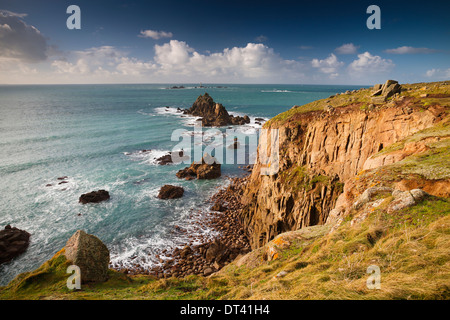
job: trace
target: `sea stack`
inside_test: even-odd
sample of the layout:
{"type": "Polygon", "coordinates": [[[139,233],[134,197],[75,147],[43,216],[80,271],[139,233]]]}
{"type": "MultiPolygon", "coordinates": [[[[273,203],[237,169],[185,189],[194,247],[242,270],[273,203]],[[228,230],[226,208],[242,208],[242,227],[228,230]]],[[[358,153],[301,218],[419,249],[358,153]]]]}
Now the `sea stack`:
{"type": "Polygon", "coordinates": [[[203,94],[205,95],[200,95],[197,99],[193,104],[191,108],[186,111],[186,113],[195,116],[202,117],[202,125],[208,127],[212,126],[216,127],[230,125],[242,125],[250,122],[250,118],[246,115],[243,117],[230,115],[222,104],[214,102],[213,98],[207,93],[203,94]]]}

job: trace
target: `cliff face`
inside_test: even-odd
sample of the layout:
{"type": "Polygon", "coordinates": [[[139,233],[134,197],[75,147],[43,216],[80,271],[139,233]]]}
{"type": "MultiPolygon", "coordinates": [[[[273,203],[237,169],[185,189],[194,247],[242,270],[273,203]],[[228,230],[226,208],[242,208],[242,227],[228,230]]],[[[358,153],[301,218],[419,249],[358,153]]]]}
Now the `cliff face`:
{"type": "MultiPolygon", "coordinates": [[[[391,101],[377,105],[370,104],[371,89],[361,90],[356,92],[315,102],[312,111],[310,106],[296,107],[270,121],[265,127],[270,130],[278,129],[280,157],[278,174],[271,176],[260,175],[261,163],[257,162],[247,184],[242,201],[245,206],[241,218],[244,226],[247,230],[252,248],[259,248],[282,232],[294,230],[309,226],[325,223],[331,210],[335,207],[339,196],[348,182],[364,169],[374,168],[401,160],[403,155],[385,157],[375,160],[369,157],[417,132],[433,126],[446,117],[446,107],[436,103],[427,107],[415,97],[413,88],[401,94],[396,94],[391,101]]],[[[347,196],[351,196],[352,190],[346,190],[347,196]]]]}

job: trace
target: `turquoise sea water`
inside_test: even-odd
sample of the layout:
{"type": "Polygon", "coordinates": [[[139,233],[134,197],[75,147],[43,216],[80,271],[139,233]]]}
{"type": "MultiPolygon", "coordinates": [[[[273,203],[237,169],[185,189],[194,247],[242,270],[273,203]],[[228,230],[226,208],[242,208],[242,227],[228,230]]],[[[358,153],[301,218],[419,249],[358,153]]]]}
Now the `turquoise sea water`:
{"type": "MultiPolygon", "coordinates": [[[[175,129],[193,130],[194,118],[182,116],[175,108],[189,108],[199,95],[208,92],[216,102],[222,103],[230,113],[240,115],[249,114],[252,124],[234,128],[244,134],[256,134],[259,127],[255,122],[255,116],[268,119],[296,105],[301,105],[336,93],[360,88],[349,86],[286,85],[212,85],[208,88],[196,88],[187,84],[185,89],[167,89],[171,85],[144,84],[134,85],[0,86],[0,229],[8,224],[31,232],[31,242],[27,251],[11,262],[0,266],[0,285],[4,285],[19,273],[35,269],[64,246],[68,238],[79,228],[97,236],[110,248],[112,265],[131,266],[136,263],[148,268],[158,262],[154,253],[192,241],[199,235],[212,236],[212,232],[198,224],[211,204],[205,203],[218,187],[226,185],[226,176],[235,176],[244,172],[235,164],[223,164],[221,178],[208,181],[180,181],[174,174],[187,164],[160,166],[153,161],[171,150],[179,142],[170,140],[175,129]],[[106,188],[112,196],[109,201],[97,204],[80,205],[77,200],[82,193],[106,188]],[[161,200],[156,197],[160,187],[165,184],[182,185],[185,190],[184,197],[174,200],[161,200]],[[175,225],[185,228],[192,237],[174,232],[175,225]],[[67,183],[61,184],[57,177],[67,176],[67,183]]],[[[206,134],[203,146],[208,145],[209,138],[206,134]]]]}

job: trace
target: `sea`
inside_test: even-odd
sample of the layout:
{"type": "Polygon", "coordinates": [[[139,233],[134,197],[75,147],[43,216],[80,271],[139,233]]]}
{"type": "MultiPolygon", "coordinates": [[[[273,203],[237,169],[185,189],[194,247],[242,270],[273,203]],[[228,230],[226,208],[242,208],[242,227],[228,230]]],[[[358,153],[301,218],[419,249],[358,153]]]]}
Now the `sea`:
{"type": "MultiPolygon", "coordinates": [[[[0,265],[0,285],[5,285],[20,273],[33,270],[49,259],[62,248],[73,233],[81,229],[100,238],[110,251],[111,266],[120,269],[139,265],[145,268],[150,268],[160,263],[161,252],[183,246],[215,235],[214,231],[200,222],[208,216],[211,196],[229,183],[229,178],[245,174],[239,161],[228,161],[222,165],[222,177],[211,180],[182,180],[175,176],[177,171],[189,165],[189,162],[159,166],[156,160],[171,151],[177,150],[181,140],[192,142],[192,148],[184,148],[185,154],[192,152],[195,144],[211,149],[211,145],[228,150],[225,139],[228,129],[244,137],[258,135],[263,122],[297,105],[301,105],[342,92],[361,88],[361,86],[297,85],[281,85],[185,84],[175,89],[172,84],[116,84],[108,85],[0,85],[0,230],[8,224],[31,233],[30,244],[26,252],[10,262],[0,265]],[[183,114],[180,110],[189,108],[197,98],[206,92],[233,115],[248,115],[252,121],[248,124],[214,129],[199,128],[197,118],[183,114]],[[109,191],[111,198],[107,201],[95,204],[82,204],[77,201],[81,194],[100,189],[109,191]],[[160,188],[166,184],[182,186],[185,191],[182,199],[162,200],[157,197],[160,188]],[[188,232],[174,232],[176,226],[188,232]],[[193,139],[198,133],[202,139],[193,139]]],[[[249,142],[245,152],[248,163],[256,147],[249,142]]]]}

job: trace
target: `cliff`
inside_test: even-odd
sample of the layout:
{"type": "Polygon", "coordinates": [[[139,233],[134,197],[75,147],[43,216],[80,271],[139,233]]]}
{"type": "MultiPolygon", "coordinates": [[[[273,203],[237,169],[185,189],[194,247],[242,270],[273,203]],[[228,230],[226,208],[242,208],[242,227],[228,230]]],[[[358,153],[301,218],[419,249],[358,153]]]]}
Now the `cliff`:
{"type": "Polygon", "coordinates": [[[218,271],[206,277],[198,275],[160,279],[150,275],[128,275],[109,269],[107,282],[83,285],[82,290],[69,291],[66,286],[68,263],[62,250],[36,270],[19,275],[5,287],[0,287],[0,299],[298,299],[449,299],[450,245],[450,84],[440,82],[400,86],[400,92],[389,95],[378,94],[382,86],[345,93],[290,109],[269,121],[264,128],[279,131],[280,160],[278,173],[272,176],[260,175],[262,164],[256,162],[251,176],[239,191],[244,207],[239,216],[253,248],[251,252],[241,255],[218,271]],[[381,273],[381,288],[373,289],[368,286],[368,266],[377,266],[381,273]]]}
{"type": "MultiPolygon", "coordinates": [[[[261,175],[261,162],[256,163],[244,193],[242,201],[245,206],[241,216],[253,249],[261,247],[280,233],[326,223],[341,194],[338,207],[343,208],[359,195],[352,179],[362,172],[395,163],[411,155],[429,150],[428,144],[437,139],[448,139],[448,125],[449,95],[449,85],[445,83],[403,85],[401,93],[396,93],[390,98],[372,98],[378,88],[364,89],[323,99],[301,107],[296,106],[290,110],[275,117],[264,126],[269,130],[279,130],[279,172],[273,176],[261,175]],[[393,153],[385,152],[391,147],[420,132],[439,125],[443,127],[438,138],[431,134],[424,134],[393,153]]],[[[448,173],[443,172],[435,177],[412,177],[414,181],[421,180],[427,191],[438,196],[444,188],[431,188],[433,184],[440,183],[448,189],[449,185],[448,173]]],[[[400,183],[399,176],[395,176],[384,184],[400,183]]]]}

